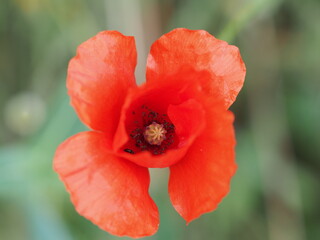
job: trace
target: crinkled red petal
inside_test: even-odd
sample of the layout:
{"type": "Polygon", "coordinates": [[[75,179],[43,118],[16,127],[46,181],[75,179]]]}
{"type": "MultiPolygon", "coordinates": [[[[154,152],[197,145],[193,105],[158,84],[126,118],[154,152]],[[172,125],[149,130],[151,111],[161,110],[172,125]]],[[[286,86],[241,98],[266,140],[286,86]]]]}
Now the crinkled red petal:
{"type": "Polygon", "coordinates": [[[54,168],[66,186],[71,195],[71,200],[79,213],[90,220],[104,230],[112,234],[119,236],[142,237],[152,235],[157,231],[159,223],[159,219],[157,207],[148,194],[149,181],[150,182],[148,169],[136,165],[113,155],[110,151],[110,143],[108,139],[104,134],[96,132],[82,132],[68,139],[60,145],[56,152],[54,159],[54,168]]]}
{"type": "Polygon", "coordinates": [[[170,167],[169,192],[170,198],[173,205],[176,210],[188,223],[201,215],[210,211],[214,210],[224,197],[229,191],[231,178],[234,174],[236,169],[234,148],[235,144],[235,138],[232,124],[234,118],[232,113],[223,109],[220,104],[216,105],[208,104],[206,110],[206,124],[205,129],[201,134],[194,142],[182,160],[176,164],[170,167]]]}
{"type": "Polygon", "coordinates": [[[211,94],[222,98],[227,109],[234,101],[243,85],[246,71],[246,69],[237,47],[227,44],[227,42],[217,39],[204,30],[193,30],[178,28],[164,35],[153,44],[147,62],[147,82],[160,82],[165,80],[169,75],[182,74],[187,69],[191,69],[195,72],[204,71],[208,73],[210,81],[210,87],[207,91],[211,94]]]}
{"type": "Polygon", "coordinates": [[[118,124],[120,113],[128,88],[136,86],[134,74],[136,63],[136,51],[134,37],[125,36],[116,31],[103,31],[80,45],[77,50],[77,55],[70,61],[68,69],[67,84],[68,92],[71,99],[71,103],[82,121],[92,129],[104,131],[107,136],[112,137],[118,124]]]}

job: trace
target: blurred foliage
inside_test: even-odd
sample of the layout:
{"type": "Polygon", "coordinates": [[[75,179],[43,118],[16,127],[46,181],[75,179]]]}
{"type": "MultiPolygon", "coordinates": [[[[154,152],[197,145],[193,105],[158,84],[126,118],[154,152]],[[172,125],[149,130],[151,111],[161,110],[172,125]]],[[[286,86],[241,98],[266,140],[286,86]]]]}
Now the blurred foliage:
{"type": "Polygon", "coordinates": [[[289,240],[320,239],[319,177],[320,165],[320,53],[320,2],[316,0],[229,0],[224,1],[198,0],[108,0],[104,1],[92,0],[1,0],[0,7],[0,202],[0,239],[21,240],[118,239],[99,229],[76,213],[62,184],[52,169],[52,157],[57,146],[69,136],[85,129],[70,106],[65,87],[66,68],[69,60],[75,53],[77,45],[103,29],[115,29],[129,35],[135,35],[141,57],[137,71],[138,81],[142,82],[144,58],[152,42],[164,33],[176,27],[203,29],[239,47],[247,66],[246,85],[231,109],[236,113],[237,153],[238,171],[232,182],[232,188],[230,193],[215,212],[205,215],[186,226],[183,220],[174,210],[170,203],[167,192],[168,170],[152,170],[151,194],[159,207],[161,218],[159,233],[147,239],[256,239],[289,240]]]}

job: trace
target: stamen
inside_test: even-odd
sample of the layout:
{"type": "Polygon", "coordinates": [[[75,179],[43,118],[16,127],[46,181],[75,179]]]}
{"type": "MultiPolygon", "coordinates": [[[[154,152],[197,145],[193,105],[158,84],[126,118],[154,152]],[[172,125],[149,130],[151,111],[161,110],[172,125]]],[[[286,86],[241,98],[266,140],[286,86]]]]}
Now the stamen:
{"type": "Polygon", "coordinates": [[[166,134],[167,132],[163,125],[164,124],[159,124],[155,122],[151,122],[153,123],[151,124],[145,128],[144,134],[144,138],[149,144],[154,145],[161,145],[161,144],[166,138],[166,134]]]}

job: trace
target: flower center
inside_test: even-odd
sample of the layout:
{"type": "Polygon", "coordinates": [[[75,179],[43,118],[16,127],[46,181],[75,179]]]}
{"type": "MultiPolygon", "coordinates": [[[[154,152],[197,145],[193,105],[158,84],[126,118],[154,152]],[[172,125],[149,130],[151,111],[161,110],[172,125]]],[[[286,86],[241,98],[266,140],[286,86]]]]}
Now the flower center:
{"type": "Polygon", "coordinates": [[[129,133],[129,140],[125,146],[124,145],[123,151],[131,154],[135,154],[142,151],[148,151],[155,155],[164,154],[168,148],[174,148],[178,144],[178,140],[176,135],[174,126],[171,122],[167,114],[155,111],[154,111],[145,105],[142,105],[139,109],[139,107],[131,111],[131,118],[129,123],[127,126],[127,130],[129,133]]]}
{"type": "Polygon", "coordinates": [[[144,138],[149,144],[154,145],[161,145],[161,144],[166,138],[166,134],[167,132],[163,125],[164,124],[159,124],[155,122],[151,122],[153,123],[151,124],[145,128],[145,130],[143,134],[144,136],[144,138]]]}

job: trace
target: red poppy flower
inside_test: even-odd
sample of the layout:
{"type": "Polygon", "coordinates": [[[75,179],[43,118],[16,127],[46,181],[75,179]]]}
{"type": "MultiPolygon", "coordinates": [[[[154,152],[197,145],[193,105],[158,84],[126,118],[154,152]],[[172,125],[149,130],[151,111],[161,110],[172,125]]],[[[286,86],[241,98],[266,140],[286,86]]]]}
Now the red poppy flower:
{"type": "Polygon", "coordinates": [[[233,114],[227,109],[234,101],[243,84],[246,70],[238,49],[214,37],[202,30],[176,29],[164,35],[153,44],[147,62],[146,83],[141,86],[136,86],[134,73],[136,62],[136,52],[134,39],[115,31],[107,31],[101,32],[78,47],[77,54],[70,62],[68,70],[67,85],[72,104],[80,118],[92,131],[82,132],[68,139],[59,146],[54,157],[54,168],[70,193],[72,202],[79,213],[103,229],[115,235],[122,236],[141,237],[151,235],[157,231],[159,223],[158,209],[148,193],[150,179],[148,169],[170,167],[169,193],[172,204],[176,210],[188,223],[204,213],[214,210],[229,190],[230,180],[236,169],[234,158],[235,139],[233,125],[233,114]]]}

